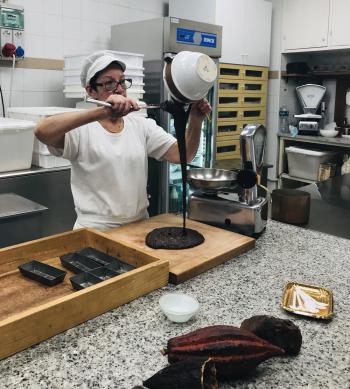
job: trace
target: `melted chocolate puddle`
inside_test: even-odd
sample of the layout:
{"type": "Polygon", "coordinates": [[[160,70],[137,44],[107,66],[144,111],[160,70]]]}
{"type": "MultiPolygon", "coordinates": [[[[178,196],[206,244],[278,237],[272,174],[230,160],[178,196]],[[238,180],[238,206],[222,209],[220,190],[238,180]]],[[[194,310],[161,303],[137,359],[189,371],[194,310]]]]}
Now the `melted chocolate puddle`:
{"type": "Polygon", "coordinates": [[[202,234],[192,229],[186,228],[186,212],[187,208],[186,199],[187,187],[186,189],[187,177],[186,140],[185,138],[186,126],[189,114],[190,108],[189,106],[186,112],[183,104],[173,101],[168,101],[162,104],[162,109],[172,114],[174,119],[174,123],[180,156],[182,179],[182,205],[183,227],[166,227],[154,229],[146,237],[146,244],[152,248],[175,249],[182,249],[196,246],[204,242],[204,238],[202,234]]]}

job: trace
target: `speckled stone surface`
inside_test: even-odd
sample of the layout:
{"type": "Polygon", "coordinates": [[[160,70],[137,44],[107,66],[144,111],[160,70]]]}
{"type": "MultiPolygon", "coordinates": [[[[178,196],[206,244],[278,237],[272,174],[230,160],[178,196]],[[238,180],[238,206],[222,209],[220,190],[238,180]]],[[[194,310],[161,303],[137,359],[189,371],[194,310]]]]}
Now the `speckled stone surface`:
{"type": "Polygon", "coordinates": [[[168,286],[78,326],[0,362],[0,388],[107,388],[130,389],[152,375],[168,363],[159,351],[166,343],[168,338],[205,326],[217,324],[231,324],[239,326],[244,319],[257,314],[268,314],[292,320],[302,330],[303,342],[300,354],[296,357],[278,357],[262,363],[251,378],[234,381],[220,385],[221,389],[238,388],[329,388],[341,389],[350,387],[350,240],[343,239],[275,222],[269,222],[266,233],[258,240],[255,249],[178,286],[168,286]],[[319,321],[289,314],[281,308],[280,303],[283,287],[287,281],[295,281],[323,286],[332,289],[334,296],[334,319],[329,322],[319,321]],[[163,316],[157,302],[164,293],[177,290],[196,296],[201,304],[200,310],[195,318],[184,324],[171,323],[163,316]]]}

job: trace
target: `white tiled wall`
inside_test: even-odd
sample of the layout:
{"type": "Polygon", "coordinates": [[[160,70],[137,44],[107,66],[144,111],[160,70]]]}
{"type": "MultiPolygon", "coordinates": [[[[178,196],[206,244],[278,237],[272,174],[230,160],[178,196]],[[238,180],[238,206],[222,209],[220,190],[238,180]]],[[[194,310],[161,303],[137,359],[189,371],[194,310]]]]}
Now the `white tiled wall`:
{"type": "MultiPolygon", "coordinates": [[[[168,5],[168,1],[158,0],[25,0],[11,0],[11,3],[24,6],[25,14],[25,56],[30,57],[54,59],[63,59],[63,56],[91,52],[96,50],[110,48],[110,25],[164,16],[164,11],[168,5]]],[[[31,69],[14,69],[13,88],[11,100],[11,106],[75,106],[76,100],[66,99],[63,94],[63,76],[62,71],[31,69]]],[[[0,80],[7,108],[9,104],[11,68],[0,67],[0,80]]]]}

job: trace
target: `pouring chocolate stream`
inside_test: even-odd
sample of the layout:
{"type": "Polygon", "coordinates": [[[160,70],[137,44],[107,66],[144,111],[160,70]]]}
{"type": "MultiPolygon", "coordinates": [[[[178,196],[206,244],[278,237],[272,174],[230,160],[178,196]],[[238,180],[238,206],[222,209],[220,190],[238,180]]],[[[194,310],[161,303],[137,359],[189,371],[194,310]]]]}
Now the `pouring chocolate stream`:
{"type": "Polygon", "coordinates": [[[187,193],[186,189],[187,177],[187,173],[186,138],[185,139],[186,126],[190,110],[190,106],[187,106],[187,112],[185,109],[185,105],[174,101],[168,101],[163,107],[164,110],[172,114],[174,120],[174,124],[179,151],[181,167],[182,179],[182,207],[183,225],[183,229],[182,234],[186,236],[186,210],[187,206],[186,201],[187,193]]]}
{"type": "Polygon", "coordinates": [[[182,179],[182,207],[183,227],[165,227],[157,228],[146,235],[146,243],[149,247],[159,249],[159,248],[168,249],[182,249],[194,247],[204,242],[204,236],[195,230],[186,228],[186,219],[187,199],[186,192],[187,174],[186,139],[185,135],[186,131],[186,126],[189,114],[190,108],[191,107],[175,101],[165,101],[162,105],[162,109],[172,115],[174,119],[174,123],[178,145],[181,165],[182,179]]]}

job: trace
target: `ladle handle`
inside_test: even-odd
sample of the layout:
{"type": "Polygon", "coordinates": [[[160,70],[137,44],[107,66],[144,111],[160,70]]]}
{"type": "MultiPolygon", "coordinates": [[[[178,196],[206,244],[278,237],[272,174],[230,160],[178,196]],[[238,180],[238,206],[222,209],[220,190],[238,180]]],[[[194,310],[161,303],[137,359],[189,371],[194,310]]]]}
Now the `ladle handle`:
{"type": "MultiPolygon", "coordinates": [[[[161,108],[161,104],[157,105],[158,104],[150,104],[150,105],[144,102],[137,102],[138,106],[138,108],[143,109],[157,109],[161,108]]],[[[97,105],[112,108],[112,106],[110,103],[94,99],[90,98],[86,98],[84,102],[93,103],[97,105]]]]}
{"type": "Polygon", "coordinates": [[[86,98],[85,101],[85,102],[92,103],[96,104],[96,105],[112,108],[112,105],[109,103],[102,101],[90,98],[86,98]]]}

